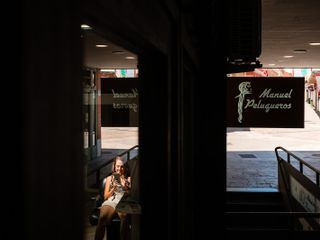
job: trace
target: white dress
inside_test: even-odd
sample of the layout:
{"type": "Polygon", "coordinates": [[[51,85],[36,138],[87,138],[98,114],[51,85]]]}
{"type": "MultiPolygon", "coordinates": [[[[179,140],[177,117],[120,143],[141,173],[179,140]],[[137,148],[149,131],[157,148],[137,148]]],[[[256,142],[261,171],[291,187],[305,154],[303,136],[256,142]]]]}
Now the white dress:
{"type": "MultiPolygon", "coordinates": [[[[125,191],[122,185],[121,184],[117,184],[117,188],[115,192],[114,192],[112,196],[111,196],[106,200],[102,203],[102,206],[110,206],[115,209],[117,205],[123,196],[125,192],[125,191]]],[[[110,188],[113,188],[113,185],[116,184],[114,180],[114,176],[112,176],[111,178],[110,188]]]]}

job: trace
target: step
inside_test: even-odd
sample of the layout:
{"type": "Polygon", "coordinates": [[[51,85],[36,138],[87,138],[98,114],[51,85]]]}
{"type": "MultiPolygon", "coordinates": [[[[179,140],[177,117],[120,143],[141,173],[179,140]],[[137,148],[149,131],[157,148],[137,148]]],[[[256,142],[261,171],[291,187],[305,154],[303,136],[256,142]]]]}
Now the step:
{"type": "Polygon", "coordinates": [[[241,201],[229,201],[227,204],[226,208],[228,212],[282,212],[286,210],[282,202],[269,202],[267,201],[261,202],[241,201]]]}
{"type": "Polygon", "coordinates": [[[289,216],[285,215],[280,212],[227,212],[226,214],[225,223],[226,227],[236,229],[287,229],[289,226],[289,216]]]}
{"type": "Polygon", "coordinates": [[[289,224],[289,217],[285,214],[286,210],[282,198],[281,193],[275,189],[233,189],[232,191],[228,190],[226,194],[226,227],[229,229],[238,230],[242,229],[244,231],[250,229],[253,231],[287,231],[289,224]]]}
{"type": "Polygon", "coordinates": [[[272,191],[263,189],[264,190],[255,191],[244,189],[240,190],[234,191],[228,191],[226,194],[226,201],[227,205],[226,207],[226,211],[239,211],[246,212],[244,211],[253,212],[272,212],[285,211],[285,209],[282,198],[281,193],[277,191],[273,190],[272,191]]]}
{"type": "Polygon", "coordinates": [[[257,201],[282,201],[281,194],[278,190],[274,189],[256,189],[244,188],[238,189],[234,189],[230,192],[230,188],[226,191],[227,201],[232,200],[232,201],[236,200],[257,201]]]}
{"type": "Polygon", "coordinates": [[[284,228],[285,229],[279,229],[281,228],[276,229],[268,228],[270,229],[260,228],[253,229],[247,228],[243,228],[239,229],[235,228],[229,229],[231,228],[227,229],[226,230],[225,239],[244,239],[249,240],[270,239],[270,240],[275,239],[291,239],[293,240],[292,236],[292,232],[288,229],[284,228]]]}

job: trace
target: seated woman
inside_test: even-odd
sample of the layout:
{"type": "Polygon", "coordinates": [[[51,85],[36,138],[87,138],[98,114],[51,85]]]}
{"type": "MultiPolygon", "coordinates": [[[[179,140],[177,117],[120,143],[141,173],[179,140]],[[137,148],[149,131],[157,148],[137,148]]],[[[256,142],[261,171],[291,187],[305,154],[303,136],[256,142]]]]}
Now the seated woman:
{"type": "Polygon", "coordinates": [[[124,163],[121,157],[117,156],[114,160],[112,170],[112,174],[106,178],[106,182],[104,192],[104,201],[101,206],[99,218],[95,234],[95,240],[102,240],[104,236],[105,232],[105,225],[110,226],[113,217],[118,214],[121,222],[120,225],[120,238],[124,240],[125,233],[127,226],[126,213],[116,212],[115,208],[121,199],[130,189],[131,185],[131,181],[130,177],[127,177],[125,172],[124,163]]]}

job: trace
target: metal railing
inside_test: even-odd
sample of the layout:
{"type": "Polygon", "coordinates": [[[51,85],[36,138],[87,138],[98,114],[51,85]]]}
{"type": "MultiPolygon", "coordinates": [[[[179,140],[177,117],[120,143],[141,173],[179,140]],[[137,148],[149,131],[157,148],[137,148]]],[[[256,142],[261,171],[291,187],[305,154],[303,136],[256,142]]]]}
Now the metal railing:
{"type": "Polygon", "coordinates": [[[279,147],[281,146],[275,148],[275,152],[278,160],[281,159],[285,160],[280,156],[278,150],[281,150],[286,153],[287,157],[287,162],[292,165],[291,160],[291,156],[299,162],[299,172],[310,179],[307,175],[304,174],[304,166],[308,167],[308,168],[314,172],[315,172],[316,178],[316,184],[319,188],[320,186],[320,170],[317,169],[311,165],[300,158],[282,147],[279,147]]]}
{"type": "Polygon", "coordinates": [[[285,170],[288,169],[284,166],[284,162],[288,162],[286,163],[293,168],[303,176],[310,180],[314,184],[319,188],[319,179],[320,171],[299,157],[284,148],[279,146],[275,148],[275,151],[279,167],[282,183],[284,187],[284,191],[281,191],[285,199],[287,199],[287,205],[290,211],[291,212],[287,215],[291,217],[290,227],[293,231],[294,228],[293,219],[303,218],[306,219],[314,218],[316,225],[315,227],[316,231],[320,231],[320,221],[319,223],[320,213],[318,212],[296,212],[297,206],[293,200],[294,198],[291,192],[290,188],[290,182],[288,178],[289,173],[285,170]],[[316,179],[315,183],[311,178],[304,173],[304,166],[309,168],[311,170],[316,174],[316,179]],[[292,158],[298,161],[299,168],[292,163],[292,158]],[[284,152],[286,156],[286,160],[280,155],[280,150],[284,152]]]}
{"type": "MultiPolygon", "coordinates": [[[[116,157],[116,156],[114,157],[108,161],[94,168],[90,169],[91,170],[87,172],[87,177],[93,174],[95,174],[95,186],[98,187],[100,183],[101,179],[101,169],[102,169],[112,163],[116,157]]],[[[126,159],[123,159],[127,161],[131,160],[132,157],[131,152],[134,150],[140,148],[138,147],[140,146],[136,145],[119,154],[116,155],[122,157],[126,155],[126,159]]]]}
{"type": "MultiPolygon", "coordinates": [[[[227,219],[231,219],[230,227],[227,229],[242,229],[255,230],[259,229],[267,231],[273,229],[282,229],[282,224],[278,226],[276,225],[272,226],[266,225],[260,222],[260,219],[264,219],[266,218],[272,221],[273,217],[277,218],[281,217],[281,220],[285,221],[283,230],[292,231],[304,231],[303,227],[298,227],[297,223],[300,219],[304,219],[310,222],[315,223],[318,225],[312,224],[313,231],[320,231],[320,212],[307,212],[300,208],[296,208],[292,201],[288,179],[286,174],[288,174],[283,166],[283,163],[286,162],[292,166],[292,158],[294,158],[300,163],[296,171],[301,173],[305,177],[310,178],[304,174],[304,168],[308,167],[311,170],[316,173],[316,184],[319,188],[319,179],[320,171],[309,164],[300,158],[282,147],[276,147],[275,150],[280,171],[280,177],[284,185],[284,192],[280,191],[282,195],[286,194],[288,196],[288,200],[286,208],[289,211],[229,211],[225,212],[227,219]],[[247,224],[244,220],[244,226],[241,225],[241,219],[248,219],[253,221],[247,224]],[[279,150],[284,151],[285,155],[280,156],[279,150]],[[238,223],[239,221],[240,225],[232,226],[238,223]],[[256,220],[257,225],[254,224],[256,220]]],[[[313,184],[315,184],[313,180],[313,184]]]]}

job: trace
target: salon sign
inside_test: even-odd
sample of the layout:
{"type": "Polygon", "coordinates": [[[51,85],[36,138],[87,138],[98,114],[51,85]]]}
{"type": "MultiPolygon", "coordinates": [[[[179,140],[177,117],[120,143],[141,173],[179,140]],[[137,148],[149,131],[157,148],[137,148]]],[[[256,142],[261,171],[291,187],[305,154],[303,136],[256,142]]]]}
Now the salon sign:
{"type": "Polygon", "coordinates": [[[278,128],[304,128],[304,77],[298,77],[229,77],[227,80],[227,127],[255,127],[278,128]]]}
{"type": "Polygon", "coordinates": [[[137,127],[139,120],[139,101],[138,78],[101,78],[101,123],[103,127],[137,127]]]}

